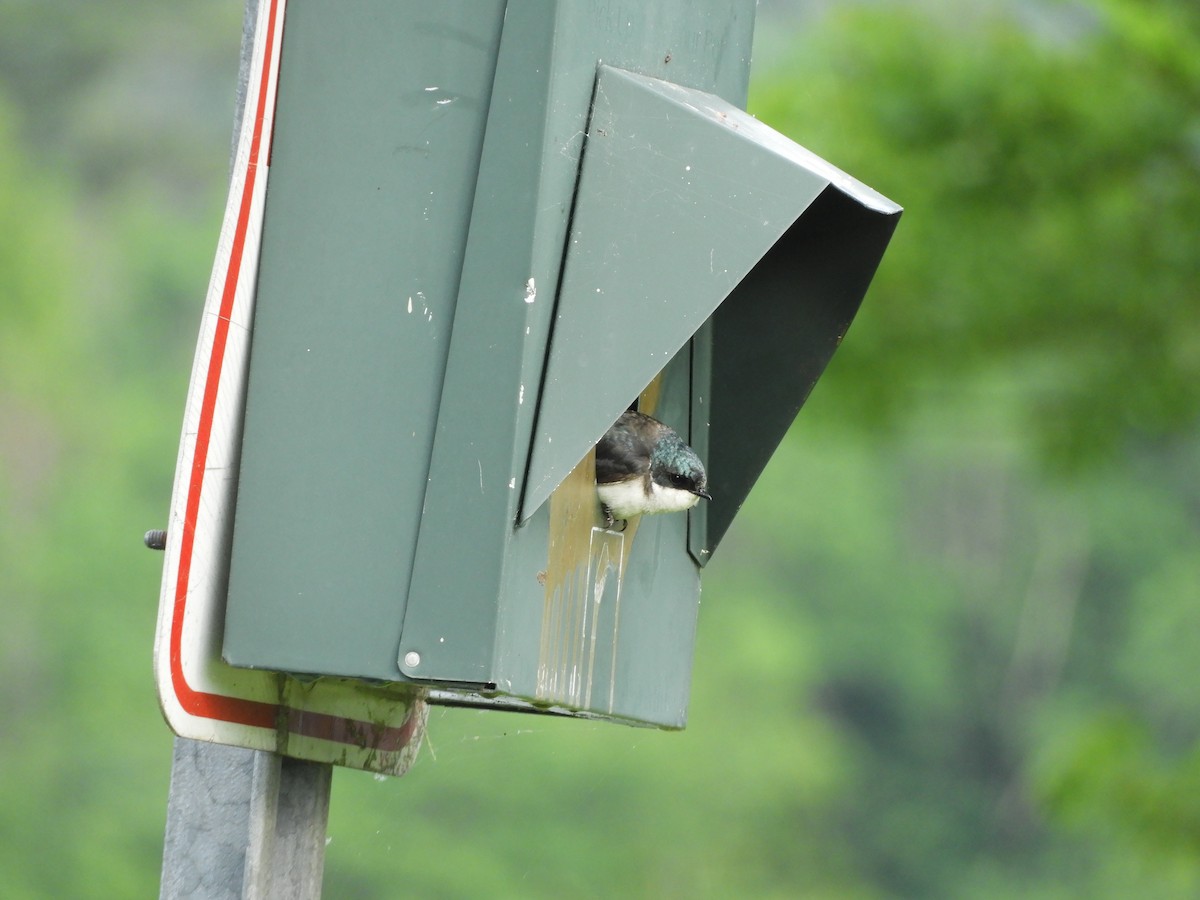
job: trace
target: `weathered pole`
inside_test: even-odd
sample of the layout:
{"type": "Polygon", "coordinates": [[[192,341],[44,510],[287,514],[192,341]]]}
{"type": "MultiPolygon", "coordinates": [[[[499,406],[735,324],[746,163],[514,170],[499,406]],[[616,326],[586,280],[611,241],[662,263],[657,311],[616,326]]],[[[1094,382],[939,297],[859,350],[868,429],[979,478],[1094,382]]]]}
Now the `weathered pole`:
{"type": "MultiPolygon", "coordinates": [[[[160,897],[166,900],[181,898],[219,898],[311,900],[321,896],[332,765],[287,758],[277,754],[175,737],[165,833],[160,897]]],[[[259,0],[246,0],[233,132],[232,166],[244,111],[259,0]]]]}

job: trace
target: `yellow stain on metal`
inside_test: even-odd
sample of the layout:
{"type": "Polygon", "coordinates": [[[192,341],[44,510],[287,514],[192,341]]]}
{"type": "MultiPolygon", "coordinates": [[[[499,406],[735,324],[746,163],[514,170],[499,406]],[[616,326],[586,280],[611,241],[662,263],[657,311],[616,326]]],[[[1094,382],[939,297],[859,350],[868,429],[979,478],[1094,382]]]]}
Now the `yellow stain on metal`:
{"type": "MultiPolygon", "coordinates": [[[[604,527],[596,492],[595,475],[595,448],[591,449],[551,496],[548,559],[544,582],[545,594],[535,700],[611,713],[615,705],[621,600],[626,564],[641,517],[630,518],[622,532],[604,527]]],[[[652,415],[660,394],[661,374],[639,396],[639,409],[652,415]]]]}

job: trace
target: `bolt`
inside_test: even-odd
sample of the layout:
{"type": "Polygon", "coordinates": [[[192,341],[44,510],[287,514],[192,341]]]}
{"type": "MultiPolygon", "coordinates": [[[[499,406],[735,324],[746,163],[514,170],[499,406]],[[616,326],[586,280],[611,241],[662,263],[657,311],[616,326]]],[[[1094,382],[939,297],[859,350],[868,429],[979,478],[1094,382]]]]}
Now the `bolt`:
{"type": "Polygon", "coordinates": [[[409,668],[415,668],[419,666],[421,661],[421,657],[419,653],[415,651],[410,651],[405,654],[404,661],[405,666],[409,668]]]}
{"type": "Polygon", "coordinates": [[[144,542],[146,547],[153,550],[165,551],[166,539],[166,530],[154,529],[146,532],[144,536],[144,542]]]}

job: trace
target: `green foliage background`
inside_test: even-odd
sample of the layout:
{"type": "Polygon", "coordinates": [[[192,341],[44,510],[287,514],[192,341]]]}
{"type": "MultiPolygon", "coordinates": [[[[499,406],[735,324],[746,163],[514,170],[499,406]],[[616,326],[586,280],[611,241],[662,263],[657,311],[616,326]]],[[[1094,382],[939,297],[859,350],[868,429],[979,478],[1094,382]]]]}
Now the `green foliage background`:
{"type": "MultiPolygon", "coordinates": [[[[689,729],[679,734],[471,711],[434,711],[422,758],[402,780],[336,772],[327,861],[327,896],[1190,897],[1200,894],[1200,551],[1200,14],[1192,2],[1113,0],[1014,3],[770,5],[761,10],[751,111],[908,208],[851,334],[707,572],[689,729]]],[[[97,4],[0,0],[0,797],[0,869],[5,897],[140,897],[157,891],[171,739],[157,712],[150,667],[160,562],[139,539],[165,516],[191,355],[224,197],[242,4],[231,0],[173,6],[138,0],[97,4]]]]}

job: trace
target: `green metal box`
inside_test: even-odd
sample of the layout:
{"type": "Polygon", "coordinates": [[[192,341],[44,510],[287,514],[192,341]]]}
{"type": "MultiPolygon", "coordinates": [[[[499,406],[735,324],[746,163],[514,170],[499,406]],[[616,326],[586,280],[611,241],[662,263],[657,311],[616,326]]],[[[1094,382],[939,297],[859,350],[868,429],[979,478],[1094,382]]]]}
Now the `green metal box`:
{"type": "Polygon", "coordinates": [[[375,3],[294,4],[286,20],[259,268],[223,644],[223,657],[234,666],[422,685],[434,701],[592,715],[673,728],[685,723],[702,569],[842,337],[894,230],[900,208],[744,114],[754,0],[655,3],[513,2],[375,3]],[[631,521],[624,532],[603,528],[594,486],[593,447],[617,416],[633,402],[680,431],[708,463],[710,507],[631,521]]]}

